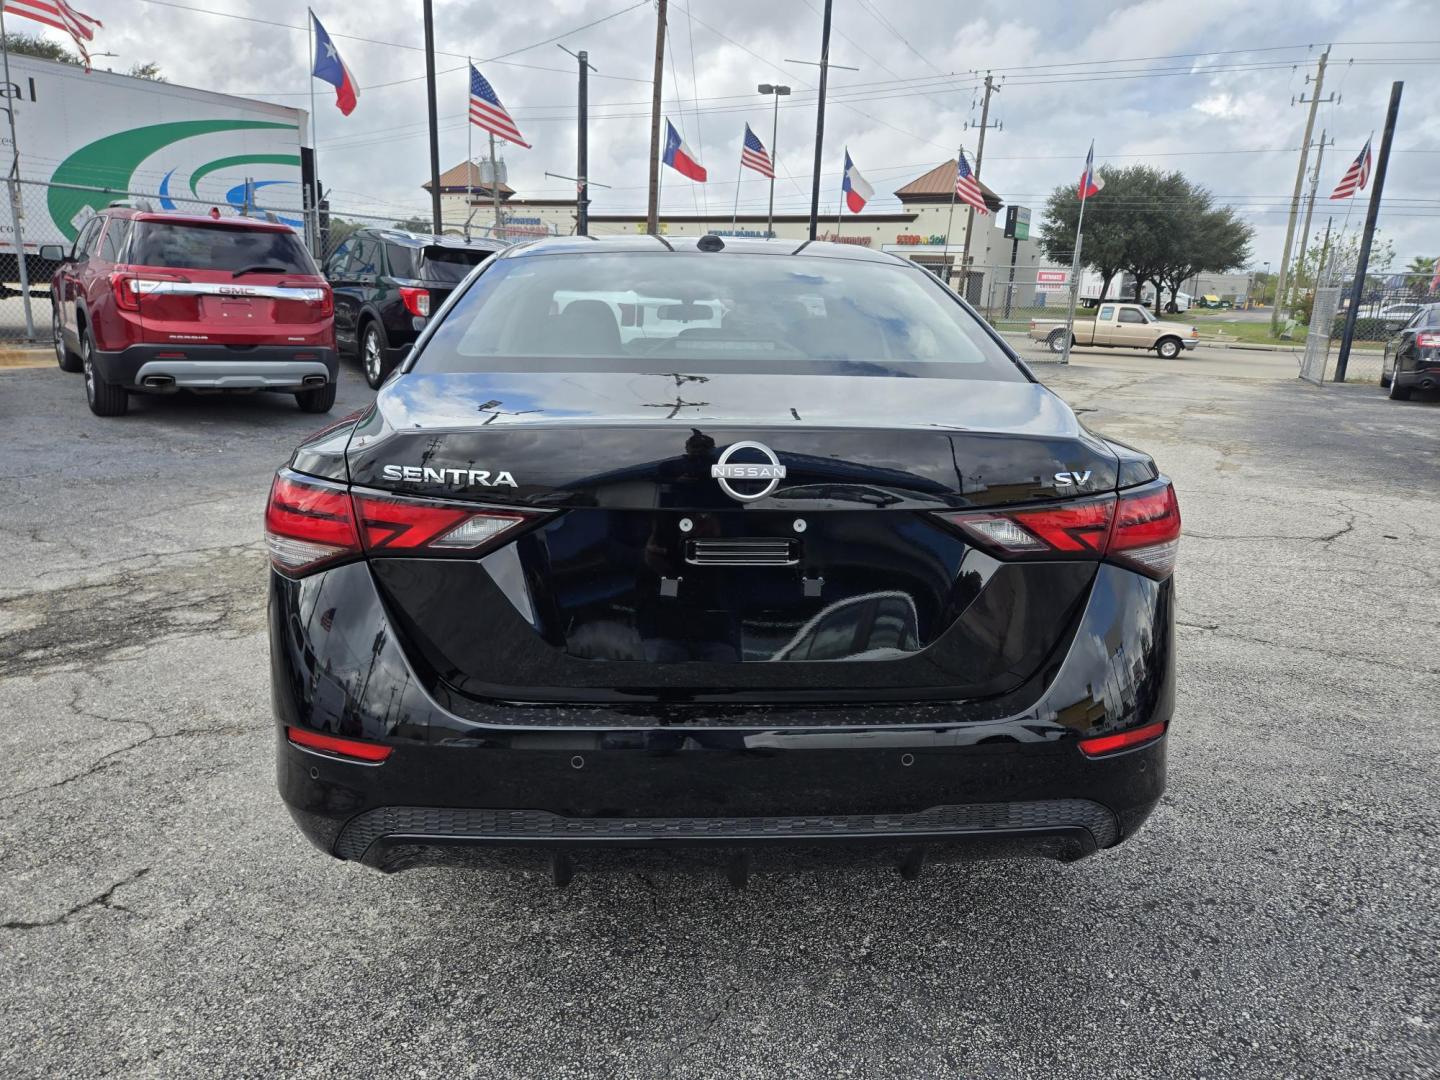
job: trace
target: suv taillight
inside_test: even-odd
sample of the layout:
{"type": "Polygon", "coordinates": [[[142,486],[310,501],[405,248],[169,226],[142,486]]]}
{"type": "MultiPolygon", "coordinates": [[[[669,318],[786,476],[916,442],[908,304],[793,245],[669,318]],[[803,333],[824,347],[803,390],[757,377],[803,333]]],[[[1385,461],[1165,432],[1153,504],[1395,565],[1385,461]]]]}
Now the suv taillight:
{"type": "Polygon", "coordinates": [[[1420,348],[1440,348],[1440,332],[1427,331],[1416,334],[1416,345],[1420,348]]]}
{"type": "Polygon", "coordinates": [[[428,318],[430,311],[430,295],[427,288],[403,286],[399,288],[399,293],[406,309],[414,316],[428,318]]]}
{"type": "Polygon", "coordinates": [[[1167,577],[1174,569],[1181,527],[1180,512],[1172,485],[1164,480],[1129,491],[1031,509],[1000,510],[987,512],[949,512],[938,515],[999,558],[1051,560],[1073,558],[1116,561],[1157,579],[1167,577]]]}
{"type": "Polygon", "coordinates": [[[330,284],[321,284],[321,298],[319,302],[319,317],[326,318],[330,317],[334,314],[333,292],[330,284]]]}
{"type": "Polygon", "coordinates": [[[284,470],[274,479],[266,512],[266,536],[272,563],[281,572],[295,577],[364,554],[383,556],[421,555],[474,557],[543,515],[528,511],[470,506],[372,493],[352,493],[340,485],[303,478],[284,470]]]}
{"type": "Polygon", "coordinates": [[[139,302],[141,295],[151,292],[164,283],[189,281],[179,275],[157,277],[152,274],[140,275],[120,271],[116,271],[109,274],[109,280],[117,307],[129,311],[138,311],[140,306],[139,302]]]}

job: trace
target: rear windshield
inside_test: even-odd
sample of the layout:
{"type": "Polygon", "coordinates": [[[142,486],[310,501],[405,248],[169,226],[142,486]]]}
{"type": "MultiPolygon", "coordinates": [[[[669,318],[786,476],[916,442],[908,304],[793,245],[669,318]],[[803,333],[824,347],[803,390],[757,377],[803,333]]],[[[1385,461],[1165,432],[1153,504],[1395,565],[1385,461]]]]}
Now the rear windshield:
{"type": "Polygon", "coordinates": [[[490,255],[489,251],[438,246],[429,246],[419,249],[391,245],[389,250],[390,272],[393,277],[420,279],[446,284],[459,284],[472,268],[490,255]]]}
{"type": "Polygon", "coordinates": [[[1021,381],[1025,378],[979,321],[932,276],[919,267],[844,259],[754,254],[616,252],[517,257],[497,261],[461,296],[415,360],[413,369],[427,373],[514,369],[510,358],[527,358],[525,367],[536,370],[713,370],[798,373],[904,374],[1021,381]]]}
{"type": "Polygon", "coordinates": [[[313,275],[317,273],[309,254],[292,231],[248,229],[200,224],[141,221],[134,226],[129,257],[130,263],[154,267],[208,269],[231,271],[262,267],[285,273],[313,275]]]}

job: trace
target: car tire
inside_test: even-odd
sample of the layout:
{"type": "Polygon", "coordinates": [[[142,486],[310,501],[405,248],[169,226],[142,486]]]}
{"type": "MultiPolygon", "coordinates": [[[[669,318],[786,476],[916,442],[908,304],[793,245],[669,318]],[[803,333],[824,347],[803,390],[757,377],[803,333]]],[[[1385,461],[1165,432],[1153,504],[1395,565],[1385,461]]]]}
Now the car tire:
{"type": "Polygon", "coordinates": [[[65,344],[59,311],[57,306],[52,313],[52,330],[54,337],[54,345],[58,366],[63,372],[76,373],[83,370],[83,362],[81,356],[65,344]]]}
{"type": "Polygon", "coordinates": [[[1051,332],[1046,341],[1047,347],[1051,353],[1063,354],[1065,350],[1065,341],[1066,333],[1062,328],[1051,332]]]}
{"type": "Polygon", "coordinates": [[[92,413],[102,417],[116,417],[124,415],[128,409],[129,394],[124,388],[107,382],[100,373],[94,361],[94,345],[88,328],[82,328],[80,332],[81,362],[85,377],[87,403],[92,413]]]}
{"type": "Polygon", "coordinates": [[[388,340],[383,328],[378,321],[372,319],[366,323],[360,337],[359,357],[367,384],[373,389],[377,389],[382,385],[389,373],[390,367],[387,357],[388,340]]]}
{"type": "Polygon", "coordinates": [[[296,392],[294,396],[299,407],[304,412],[314,414],[328,413],[335,403],[337,388],[337,382],[332,380],[324,386],[315,389],[296,392]]]}
{"type": "Polygon", "coordinates": [[[1401,386],[1398,377],[1398,360],[1396,368],[1392,375],[1389,385],[1389,391],[1388,395],[1391,400],[1402,401],[1406,401],[1410,400],[1413,388],[1401,386]]]}
{"type": "Polygon", "coordinates": [[[1168,337],[1160,340],[1155,347],[1158,356],[1164,359],[1174,359],[1180,354],[1182,347],[1181,343],[1177,338],[1168,337]]]}

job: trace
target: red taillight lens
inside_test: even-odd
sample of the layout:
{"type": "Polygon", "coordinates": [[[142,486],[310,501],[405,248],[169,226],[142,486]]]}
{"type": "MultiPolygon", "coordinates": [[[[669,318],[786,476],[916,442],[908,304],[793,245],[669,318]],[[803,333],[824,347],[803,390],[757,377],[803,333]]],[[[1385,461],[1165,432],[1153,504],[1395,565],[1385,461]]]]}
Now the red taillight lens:
{"type": "Polygon", "coordinates": [[[273,481],[265,516],[266,536],[272,564],[284,573],[298,575],[359,553],[361,549],[349,494],[342,488],[302,480],[282,472],[273,481]]]}
{"type": "Polygon", "coordinates": [[[375,554],[414,554],[422,549],[434,553],[473,553],[508,531],[530,519],[530,515],[520,512],[472,509],[459,506],[357,494],[354,499],[365,551],[375,554]]]}
{"type": "Polygon", "coordinates": [[[371,763],[379,763],[387,759],[394,749],[390,746],[328,735],[291,726],[286,728],[287,739],[297,745],[371,763]]]}
{"type": "Polygon", "coordinates": [[[1166,577],[1174,570],[1181,528],[1181,518],[1177,500],[1172,486],[1167,483],[1162,488],[1151,487],[1132,493],[1121,493],[1108,548],[1108,555],[1154,577],[1166,577]]]}
{"type": "Polygon", "coordinates": [[[1165,733],[1166,727],[1165,722],[1158,722],[1115,734],[1082,739],[1079,744],[1081,750],[1086,756],[1095,757],[1134,747],[1157,739],[1165,733]]]}
{"type": "Polygon", "coordinates": [[[1034,509],[945,513],[940,516],[999,557],[1010,559],[1110,558],[1158,579],[1168,576],[1174,568],[1181,525],[1178,504],[1171,484],[1164,481],[1131,491],[1034,509]]]}
{"type": "Polygon", "coordinates": [[[399,290],[400,295],[406,309],[414,316],[428,318],[430,311],[430,294],[426,288],[401,286],[399,290]]]}
{"type": "Polygon", "coordinates": [[[322,286],[321,290],[322,294],[318,307],[319,309],[318,313],[322,318],[332,316],[334,311],[333,294],[331,287],[327,284],[322,286]]]}
{"type": "Polygon", "coordinates": [[[1440,332],[1419,332],[1416,337],[1416,343],[1418,348],[1440,348],[1440,332]]]}
{"type": "Polygon", "coordinates": [[[123,310],[139,311],[139,298],[137,288],[138,279],[132,275],[121,273],[110,273],[109,278],[117,307],[123,310]]]}

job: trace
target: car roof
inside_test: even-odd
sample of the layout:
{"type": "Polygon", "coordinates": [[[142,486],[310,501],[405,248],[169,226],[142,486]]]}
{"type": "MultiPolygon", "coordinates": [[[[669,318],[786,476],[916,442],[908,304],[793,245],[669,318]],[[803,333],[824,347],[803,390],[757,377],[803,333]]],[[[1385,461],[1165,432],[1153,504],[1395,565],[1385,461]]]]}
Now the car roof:
{"type": "Polygon", "coordinates": [[[813,258],[832,258],[910,266],[916,265],[898,256],[854,244],[814,241],[698,236],[617,235],[613,236],[584,236],[550,237],[515,245],[504,252],[501,258],[517,258],[541,255],[638,252],[653,253],[658,252],[720,254],[732,253],[783,256],[802,255],[813,258]],[[699,246],[702,239],[712,244],[717,239],[724,245],[717,250],[699,246]]]}
{"type": "Polygon", "coordinates": [[[291,225],[235,215],[213,217],[208,214],[184,214],[154,211],[145,211],[132,208],[107,208],[99,212],[105,216],[141,221],[228,228],[244,230],[293,232],[291,225]]]}
{"type": "Polygon", "coordinates": [[[393,243],[414,248],[434,246],[462,249],[501,250],[508,246],[508,242],[488,237],[475,237],[468,240],[461,236],[420,233],[403,230],[375,227],[366,227],[358,232],[393,243]]]}

